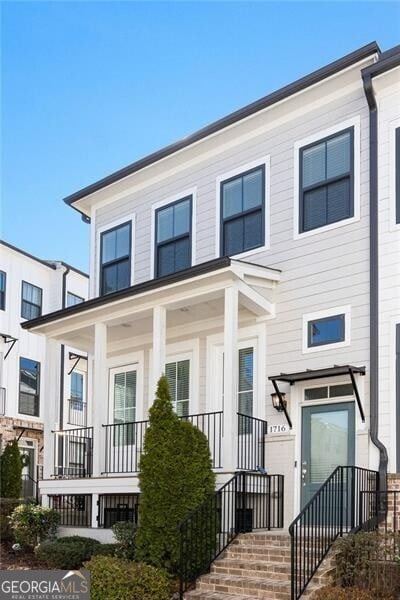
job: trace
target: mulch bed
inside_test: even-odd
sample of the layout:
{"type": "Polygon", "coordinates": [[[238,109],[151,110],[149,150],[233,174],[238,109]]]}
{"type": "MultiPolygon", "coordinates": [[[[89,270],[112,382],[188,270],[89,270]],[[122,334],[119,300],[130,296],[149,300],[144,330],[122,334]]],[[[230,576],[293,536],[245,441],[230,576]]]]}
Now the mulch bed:
{"type": "Polygon", "coordinates": [[[36,559],[33,553],[24,551],[14,552],[9,545],[2,543],[0,550],[0,569],[5,570],[24,570],[45,568],[36,559]]]}

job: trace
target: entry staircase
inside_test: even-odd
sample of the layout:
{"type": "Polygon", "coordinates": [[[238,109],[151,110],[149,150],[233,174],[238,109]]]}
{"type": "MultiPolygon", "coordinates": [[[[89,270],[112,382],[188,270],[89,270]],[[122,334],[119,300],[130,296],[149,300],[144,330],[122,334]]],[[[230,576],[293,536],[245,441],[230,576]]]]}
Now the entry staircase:
{"type": "Polygon", "coordinates": [[[244,472],[238,473],[185,520],[181,525],[180,599],[189,600],[294,600],[311,596],[317,588],[327,584],[333,567],[333,547],[335,540],[347,533],[355,533],[367,525],[377,527],[377,520],[371,520],[371,514],[377,515],[375,504],[372,513],[370,503],[375,503],[379,490],[379,473],[354,466],[338,466],[314,495],[291,524],[288,532],[283,530],[283,476],[244,472]]]}

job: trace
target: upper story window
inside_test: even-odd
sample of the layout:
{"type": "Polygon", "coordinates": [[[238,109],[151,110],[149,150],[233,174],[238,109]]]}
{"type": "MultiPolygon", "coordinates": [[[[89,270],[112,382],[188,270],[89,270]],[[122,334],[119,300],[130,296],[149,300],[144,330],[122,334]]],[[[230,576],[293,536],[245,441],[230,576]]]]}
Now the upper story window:
{"type": "Polygon", "coordinates": [[[186,359],[166,364],[165,369],[165,373],[168,381],[173,407],[178,416],[185,416],[189,415],[190,394],[190,360],[186,359]]]}
{"type": "Polygon", "coordinates": [[[42,289],[38,287],[24,281],[22,283],[21,315],[22,318],[28,319],[33,319],[41,316],[42,310],[42,289]]]}
{"type": "Polygon", "coordinates": [[[400,224],[400,126],[395,131],[395,191],[396,211],[395,209],[396,215],[396,224],[400,224]]]}
{"type": "Polygon", "coordinates": [[[67,292],[67,307],[74,306],[74,305],[82,303],[84,300],[85,299],[73,293],[69,292],[67,292]]]}
{"type": "Polygon", "coordinates": [[[299,165],[300,180],[299,185],[300,194],[299,211],[299,232],[301,233],[316,229],[354,216],[354,128],[352,127],[311,144],[300,148],[299,165]]]}
{"type": "Polygon", "coordinates": [[[265,238],[265,167],[261,166],[221,182],[221,217],[220,254],[226,256],[230,256],[263,246],[265,238]]]}
{"type": "Polygon", "coordinates": [[[192,235],[191,227],[192,219],[192,197],[187,197],[157,209],[156,214],[156,233],[155,237],[156,241],[155,256],[155,276],[160,277],[191,267],[191,247],[192,243],[191,239],[192,235]]]}
{"type": "Polygon", "coordinates": [[[100,282],[100,291],[101,295],[107,294],[122,289],[129,287],[131,283],[131,223],[129,222],[106,231],[101,234],[100,282]]]}
{"type": "Polygon", "coordinates": [[[21,357],[20,360],[20,372],[19,395],[19,407],[18,412],[24,414],[32,416],[39,416],[39,408],[40,372],[40,363],[32,360],[21,357]]]}
{"type": "Polygon", "coordinates": [[[4,271],[0,271],[0,310],[5,310],[6,302],[6,274],[4,271]]]}
{"type": "Polygon", "coordinates": [[[339,314],[315,320],[308,321],[308,347],[312,347],[342,342],[345,340],[345,314],[339,314]]]}

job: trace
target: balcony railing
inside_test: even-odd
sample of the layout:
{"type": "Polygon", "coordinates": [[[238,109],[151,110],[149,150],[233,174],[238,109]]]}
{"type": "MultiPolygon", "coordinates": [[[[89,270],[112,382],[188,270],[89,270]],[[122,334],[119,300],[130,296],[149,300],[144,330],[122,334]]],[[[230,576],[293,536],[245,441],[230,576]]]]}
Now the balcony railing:
{"type": "Polygon", "coordinates": [[[83,427],[87,427],[87,403],[79,399],[71,398],[68,401],[68,424],[75,425],[83,427]]]}
{"type": "Polygon", "coordinates": [[[91,477],[92,473],[93,447],[93,427],[79,428],[52,432],[55,434],[54,443],[54,455],[55,459],[54,476],[58,477],[77,478],[82,478],[91,477]]]}
{"type": "Polygon", "coordinates": [[[243,471],[253,471],[259,468],[265,469],[265,438],[268,428],[268,423],[263,420],[239,413],[238,414],[238,433],[237,456],[237,469],[243,471]]]}
{"type": "MultiPolygon", "coordinates": [[[[143,451],[144,439],[145,433],[150,421],[138,421],[132,422],[102,425],[105,429],[105,466],[104,473],[135,473],[139,471],[139,467],[140,457],[143,451]]],[[[183,416],[179,418],[189,421],[201,430],[206,436],[208,440],[212,461],[213,468],[222,468],[221,458],[222,452],[222,411],[218,412],[205,413],[183,416]]]]}
{"type": "Polygon", "coordinates": [[[6,413],[6,388],[2,387],[0,387],[0,416],[4,416],[6,413]]]}

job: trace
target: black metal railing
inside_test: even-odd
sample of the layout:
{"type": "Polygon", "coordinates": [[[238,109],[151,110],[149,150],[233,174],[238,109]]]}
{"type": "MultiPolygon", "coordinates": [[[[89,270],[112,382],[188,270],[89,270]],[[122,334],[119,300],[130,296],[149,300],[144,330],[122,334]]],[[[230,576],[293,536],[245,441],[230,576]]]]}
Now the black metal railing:
{"type": "Polygon", "coordinates": [[[291,537],[291,600],[297,600],[304,592],[308,584],[335,541],[338,537],[362,527],[361,491],[376,492],[379,488],[379,474],[375,471],[352,466],[338,466],[309,501],[289,527],[289,533],[291,537]]]}
{"type": "Polygon", "coordinates": [[[240,533],[260,529],[282,528],[283,524],[283,475],[263,475],[258,473],[238,472],[231,479],[190,514],[180,525],[180,598],[196,578],[209,570],[211,564],[240,533]]]}
{"type": "Polygon", "coordinates": [[[92,473],[93,455],[93,427],[70,429],[54,432],[54,455],[55,459],[54,472],[54,476],[58,477],[75,478],[84,478],[91,477],[92,473]]]}
{"type": "Polygon", "coordinates": [[[36,465],[36,480],[31,474],[27,473],[22,474],[21,498],[29,499],[33,499],[39,505],[40,498],[39,481],[43,479],[43,465],[36,465]]]}
{"type": "MultiPolygon", "coordinates": [[[[149,424],[149,420],[123,423],[119,423],[103,425],[105,432],[105,464],[104,473],[135,473],[139,471],[140,458],[143,451],[145,433],[149,424]]],[[[213,412],[182,416],[179,418],[189,421],[203,432],[208,439],[213,468],[222,468],[222,412],[213,412]]]]}
{"type": "Polygon", "coordinates": [[[203,413],[179,417],[182,419],[189,421],[204,433],[208,440],[209,447],[212,461],[212,468],[217,469],[222,467],[222,442],[223,420],[223,414],[222,410],[217,412],[203,413]]]}
{"type": "Polygon", "coordinates": [[[61,494],[59,495],[49,495],[49,503],[50,507],[56,510],[60,515],[60,525],[64,526],[83,527],[91,527],[92,523],[92,494],[61,494]]]}
{"type": "Polygon", "coordinates": [[[256,470],[258,467],[265,468],[265,438],[268,428],[268,424],[266,421],[246,415],[241,413],[237,413],[238,421],[237,463],[238,470],[256,470]]]}
{"type": "Polygon", "coordinates": [[[98,512],[97,519],[99,527],[108,528],[112,527],[117,522],[132,522],[136,524],[138,523],[138,511],[140,494],[106,494],[99,496],[98,505],[98,512]]]}
{"type": "Polygon", "coordinates": [[[4,416],[6,413],[6,388],[2,387],[0,387],[0,416],[4,416]]]}
{"type": "Polygon", "coordinates": [[[69,398],[68,401],[68,424],[80,426],[85,427],[87,426],[87,403],[75,398],[69,398]]]}

